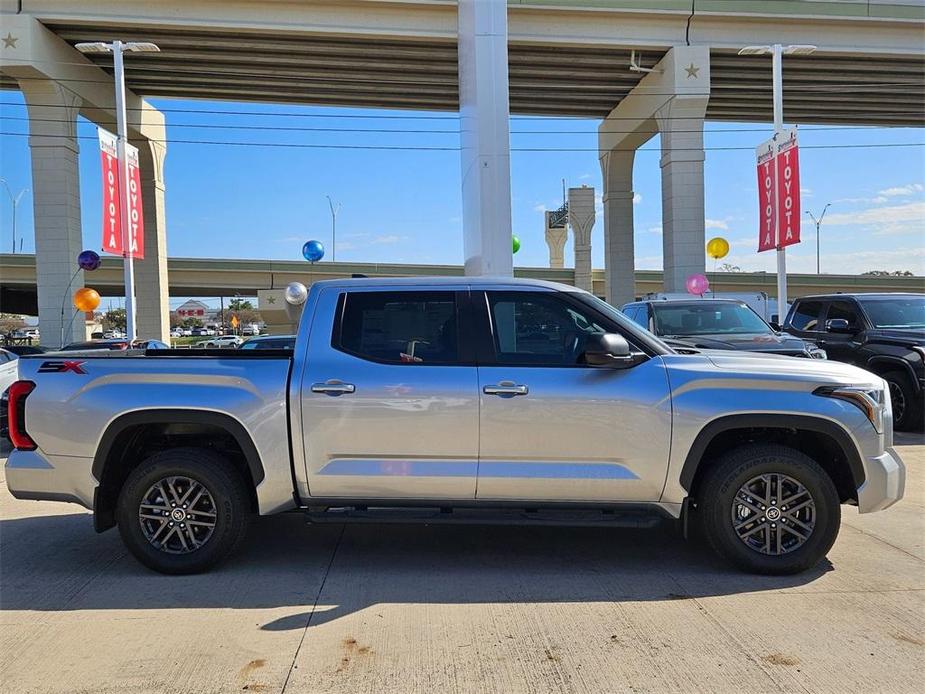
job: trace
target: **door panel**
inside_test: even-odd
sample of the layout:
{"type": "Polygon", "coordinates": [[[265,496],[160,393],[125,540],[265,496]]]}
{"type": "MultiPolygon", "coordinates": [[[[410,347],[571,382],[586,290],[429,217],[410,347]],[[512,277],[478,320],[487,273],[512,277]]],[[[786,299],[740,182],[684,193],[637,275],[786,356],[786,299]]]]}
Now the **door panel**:
{"type": "Polygon", "coordinates": [[[556,307],[562,299],[556,293],[530,297],[531,292],[488,293],[496,360],[506,363],[479,367],[480,415],[480,452],[477,497],[481,499],[520,499],[558,501],[654,501],[660,498],[667,472],[671,424],[671,409],[668,379],[662,360],[657,356],[626,370],[588,367],[580,364],[584,336],[590,332],[617,331],[605,318],[575,305],[556,307]]]}
{"type": "Polygon", "coordinates": [[[458,296],[453,290],[437,292],[406,292],[396,289],[345,293],[334,286],[321,293],[313,324],[330,327],[336,314],[343,312],[344,329],[332,337],[330,328],[312,329],[301,393],[305,462],[310,494],[314,497],[472,499],[475,494],[478,448],[478,409],[477,372],[474,364],[459,365],[466,359],[455,344],[463,326],[450,320],[446,305],[458,296]],[[352,319],[362,324],[347,326],[352,319]]]}

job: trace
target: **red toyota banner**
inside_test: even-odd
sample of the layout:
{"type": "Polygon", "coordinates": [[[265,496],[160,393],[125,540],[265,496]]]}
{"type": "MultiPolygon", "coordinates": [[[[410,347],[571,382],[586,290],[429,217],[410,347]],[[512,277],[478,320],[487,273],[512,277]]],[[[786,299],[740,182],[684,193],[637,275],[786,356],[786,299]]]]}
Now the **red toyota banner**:
{"type": "Polygon", "coordinates": [[[778,247],[782,248],[800,242],[800,229],[801,225],[800,210],[799,159],[796,130],[792,129],[782,134],[778,139],[776,161],[777,173],[778,247]]]}
{"type": "Polygon", "coordinates": [[[777,221],[776,206],[776,163],[774,155],[774,139],[764,143],[757,148],[757,166],[759,209],[759,233],[758,252],[774,249],[776,240],[776,225],[777,221]]]}
{"type": "Polygon", "coordinates": [[[128,166],[129,209],[128,216],[129,223],[128,234],[130,241],[131,254],[135,258],[144,259],[144,231],[142,201],[138,151],[136,147],[126,144],[126,155],[128,166]]]}
{"type": "Polygon", "coordinates": [[[781,133],[756,148],[759,198],[759,235],[758,252],[774,249],[780,249],[800,242],[800,196],[798,148],[796,130],[792,129],[781,133]]]}
{"type": "Polygon", "coordinates": [[[102,251],[119,255],[123,255],[123,247],[120,212],[121,208],[120,199],[119,173],[117,153],[117,137],[100,127],[98,134],[101,154],[102,168],[103,207],[102,222],[102,251]]]}

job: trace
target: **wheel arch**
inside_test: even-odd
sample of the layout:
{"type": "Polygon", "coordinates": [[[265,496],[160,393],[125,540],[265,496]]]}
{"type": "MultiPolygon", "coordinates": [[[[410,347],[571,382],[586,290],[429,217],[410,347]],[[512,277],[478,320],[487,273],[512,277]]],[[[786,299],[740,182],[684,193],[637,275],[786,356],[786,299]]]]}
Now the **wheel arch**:
{"type": "Polygon", "coordinates": [[[889,371],[897,370],[901,371],[907,375],[915,392],[920,391],[919,381],[911,364],[906,360],[898,356],[884,355],[877,355],[870,358],[867,363],[868,370],[873,372],[880,376],[889,371]]]}
{"type": "Polygon", "coordinates": [[[690,495],[694,495],[703,472],[720,452],[728,447],[751,442],[778,443],[808,454],[823,467],[835,483],[842,501],[857,501],[857,489],[863,485],[866,477],[861,456],[849,433],[837,423],[822,418],[804,415],[778,414],[740,414],[726,416],[709,422],[698,434],[688,452],[679,477],[680,484],[690,495]]]}
{"type": "MultiPolygon", "coordinates": [[[[157,437],[169,436],[171,431],[186,429],[181,435],[189,437],[199,432],[201,436],[198,447],[209,447],[219,436],[231,450],[236,462],[254,491],[263,480],[265,473],[259,453],[249,433],[240,421],[225,413],[199,410],[171,409],[150,409],[126,413],[113,420],[107,427],[100,439],[91,469],[94,477],[99,483],[94,495],[94,526],[98,533],[115,526],[115,507],[119,492],[130,471],[143,460],[147,444],[157,437]]],[[[251,499],[256,507],[256,492],[251,499]]]]}

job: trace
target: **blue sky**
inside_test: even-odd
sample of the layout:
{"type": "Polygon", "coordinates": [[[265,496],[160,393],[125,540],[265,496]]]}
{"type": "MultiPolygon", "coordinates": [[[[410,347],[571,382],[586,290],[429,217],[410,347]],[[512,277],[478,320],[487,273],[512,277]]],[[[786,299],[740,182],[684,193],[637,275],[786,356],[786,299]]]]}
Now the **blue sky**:
{"type": "MultiPolygon", "coordinates": [[[[168,248],[170,256],[299,259],[302,242],[315,237],[325,243],[331,260],[330,221],[326,193],[343,205],[338,217],[338,261],[462,264],[459,144],[455,115],[447,114],[167,100],[151,100],[167,111],[169,145],[166,165],[168,248]],[[446,147],[448,151],[337,149],[186,144],[182,140],[248,143],[446,147]],[[330,128],[450,131],[436,133],[318,132],[298,128],[330,128]],[[238,111],[249,115],[196,114],[188,110],[238,111]],[[220,129],[193,126],[235,126],[220,129]]],[[[923,130],[801,127],[802,208],[817,211],[832,201],[823,229],[822,272],[859,273],[871,269],[908,270],[925,276],[925,147],[857,148],[849,145],[925,142],[923,130]],[[810,149],[816,145],[836,145],[834,149],[810,149]]],[[[595,120],[514,118],[511,124],[513,148],[564,148],[588,151],[512,153],[513,230],[523,242],[514,264],[543,267],[548,258],[543,236],[543,210],[561,205],[561,179],[601,189],[595,120]]],[[[773,253],[756,254],[757,198],[753,148],[768,137],[767,124],[710,123],[706,137],[706,236],[724,235],[733,247],[726,260],[747,270],[774,270],[773,253]]],[[[636,155],[635,192],[636,268],[661,268],[661,189],[657,137],[636,155]]],[[[84,120],[79,126],[82,216],[85,247],[100,248],[100,165],[94,126],[84,120]]],[[[32,187],[27,137],[4,135],[0,137],[0,173],[15,191],[32,187]]],[[[803,228],[804,243],[787,253],[791,272],[815,272],[815,236],[807,217],[803,228]]],[[[0,128],[5,133],[27,132],[20,93],[3,93],[0,128]]],[[[31,196],[27,193],[20,207],[19,234],[25,237],[24,252],[33,252],[31,196]]],[[[592,240],[594,267],[603,266],[603,218],[600,206],[592,240]]],[[[10,248],[9,201],[0,199],[0,249],[10,248]]]]}

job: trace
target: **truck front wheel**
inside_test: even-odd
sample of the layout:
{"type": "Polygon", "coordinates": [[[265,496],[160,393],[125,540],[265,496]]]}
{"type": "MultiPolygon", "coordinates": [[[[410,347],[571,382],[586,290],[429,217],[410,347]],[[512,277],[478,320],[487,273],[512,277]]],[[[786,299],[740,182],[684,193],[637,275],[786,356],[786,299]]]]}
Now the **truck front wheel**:
{"type": "Polygon", "coordinates": [[[707,471],[696,495],[698,513],[706,539],[715,551],[746,571],[764,574],[794,574],[813,567],[826,555],[836,539],[840,523],[840,506],[838,494],[830,477],[819,465],[803,453],[784,446],[767,444],[750,444],[729,452],[707,471]]]}
{"type": "Polygon", "coordinates": [[[251,517],[250,500],[243,480],[231,463],[212,451],[192,448],[177,448],[152,455],[131,472],[120,493],[116,511],[116,517],[122,539],[134,556],[147,567],[164,574],[191,574],[207,570],[235,551],[244,538],[251,517]]]}

